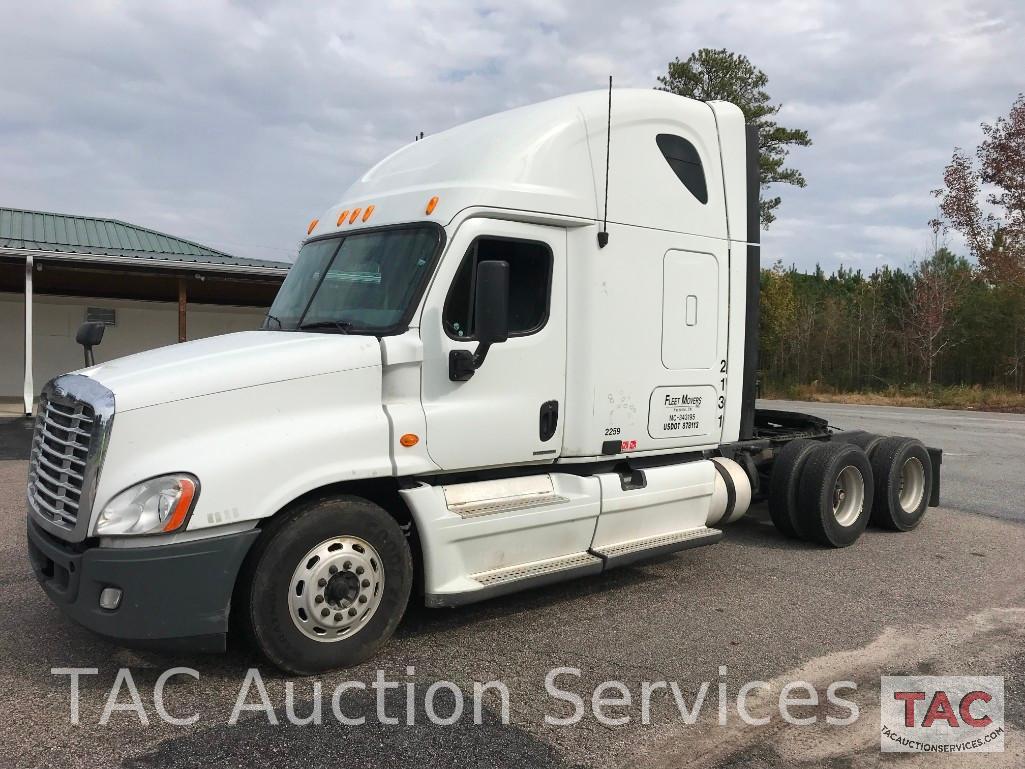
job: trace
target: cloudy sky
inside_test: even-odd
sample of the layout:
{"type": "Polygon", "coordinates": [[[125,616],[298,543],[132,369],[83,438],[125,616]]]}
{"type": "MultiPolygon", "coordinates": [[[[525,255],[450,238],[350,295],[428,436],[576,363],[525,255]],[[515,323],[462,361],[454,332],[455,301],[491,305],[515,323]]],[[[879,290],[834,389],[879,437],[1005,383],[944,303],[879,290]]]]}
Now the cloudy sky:
{"type": "Polygon", "coordinates": [[[1017,93],[1025,88],[1025,4],[1018,0],[779,1],[571,2],[560,0],[390,2],[303,2],[191,0],[120,2],[114,0],[0,0],[4,29],[0,50],[0,206],[114,217],[165,231],[248,257],[289,259],[305,232],[306,222],[336,200],[358,173],[423,130],[429,134],[481,115],[563,94],[601,87],[611,71],[620,86],[652,87],[670,59],[703,47],[725,47],[745,54],[769,75],[771,96],[784,105],[780,122],[809,130],[815,146],[794,151],[792,161],[808,178],[807,190],[786,189],[778,220],[764,240],[765,263],[780,259],[799,268],[904,264],[923,253],[936,203],[930,196],[955,145],[974,147],[980,136],[978,124],[1006,113],[1017,93]]]}

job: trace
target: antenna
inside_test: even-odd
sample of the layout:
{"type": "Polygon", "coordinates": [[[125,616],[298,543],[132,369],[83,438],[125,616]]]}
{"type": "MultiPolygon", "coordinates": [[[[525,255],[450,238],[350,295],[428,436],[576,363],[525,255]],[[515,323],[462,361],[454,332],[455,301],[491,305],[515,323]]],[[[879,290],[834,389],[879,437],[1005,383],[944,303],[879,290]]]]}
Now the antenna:
{"type": "Polygon", "coordinates": [[[597,240],[599,248],[604,248],[607,244],[609,240],[609,235],[607,231],[608,196],[609,180],[610,145],[611,137],[611,117],[612,83],[613,79],[610,73],[609,81],[608,117],[607,126],[606,167],[605,192],[603,222],[602,229],[597,235],[597,240]]]}

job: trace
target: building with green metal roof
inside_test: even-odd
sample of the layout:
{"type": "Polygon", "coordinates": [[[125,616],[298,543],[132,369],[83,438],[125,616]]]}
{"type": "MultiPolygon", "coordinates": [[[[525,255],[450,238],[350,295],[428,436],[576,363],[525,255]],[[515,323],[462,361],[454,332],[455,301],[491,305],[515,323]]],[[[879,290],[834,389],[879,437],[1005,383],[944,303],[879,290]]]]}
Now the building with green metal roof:
{"type": "Polygon", "coordinates": [[[284,262],[237,257],[195,242],[118,220],[0,207],[0,362],[0,400],[19,400],[28,414],[41,386],[54,375],[82,367],[82,352],[73,339],[80,323],[100,319],[107,327],[102,347],[96,349],[98,359],[108,359],[166,344],[258,326],[291,264],[284,262]]]}

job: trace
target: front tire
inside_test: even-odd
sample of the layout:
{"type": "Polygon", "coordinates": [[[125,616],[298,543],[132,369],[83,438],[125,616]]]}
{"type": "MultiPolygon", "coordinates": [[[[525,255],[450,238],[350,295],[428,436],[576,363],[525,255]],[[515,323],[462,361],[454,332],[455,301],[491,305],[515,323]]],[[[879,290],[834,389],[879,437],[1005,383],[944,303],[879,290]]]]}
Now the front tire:
{"type": "Polygon", "coordinates": [[[236,607],[250,639],[268,661],[289,674],[310,675],[337,668],[353,667],[374,655],[393,634],[404,613],[411,590],[413,568],[410,550],[405,536],[395,519],[380,507],[362,498],[346,496],[306,503],[272,521],[254,547],[243,570],[236,607]]]}

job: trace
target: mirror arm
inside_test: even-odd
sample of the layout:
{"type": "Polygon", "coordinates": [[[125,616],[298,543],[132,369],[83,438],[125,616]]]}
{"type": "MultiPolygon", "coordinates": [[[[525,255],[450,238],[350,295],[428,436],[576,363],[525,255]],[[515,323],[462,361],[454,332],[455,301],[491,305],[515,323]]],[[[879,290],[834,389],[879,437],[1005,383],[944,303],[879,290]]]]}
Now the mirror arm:
{"type": "Polygon", "coordinates": [[[473,360],[474,368],[480,368],[483,364],[490,349],[491,343],[480,342],[473,354],[473,360]]]}
{"type": "Polygon", "coordinates": [[[468,381],[474,374],[476,370],[482,366],[492,343],[478,343],[477,349],[473,351],[463,349],[451,350],[449,354],[449,375],[450,381],[468,381]]]}

